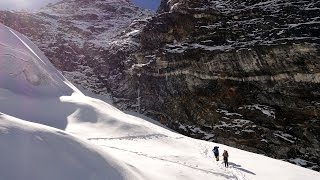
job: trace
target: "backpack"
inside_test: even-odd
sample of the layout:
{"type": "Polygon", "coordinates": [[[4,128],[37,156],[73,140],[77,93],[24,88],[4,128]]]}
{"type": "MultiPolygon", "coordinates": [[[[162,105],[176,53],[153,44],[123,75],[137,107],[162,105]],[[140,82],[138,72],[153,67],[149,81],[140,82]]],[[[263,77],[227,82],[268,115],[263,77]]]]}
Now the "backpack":
{"type": "Polygon", "coordinates": [[[228,151],[224,151],[223,156],[223,157],[228,158],[228,151]]]}
{"type": "Polygon", "coordinates": [[[218,149],[220,147],[216,146],[213,148],[213,152],[216,156],[219,152],[218,149]]]}

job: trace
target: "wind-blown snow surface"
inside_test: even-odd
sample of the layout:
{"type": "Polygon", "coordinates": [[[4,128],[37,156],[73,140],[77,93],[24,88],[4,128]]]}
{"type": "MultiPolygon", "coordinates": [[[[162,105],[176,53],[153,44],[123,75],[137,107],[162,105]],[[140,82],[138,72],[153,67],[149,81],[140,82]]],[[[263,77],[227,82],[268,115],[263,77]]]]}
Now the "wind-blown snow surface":
{"type": "Polygon", "coordinates": [[[74,87],[55,70],[49,62],[33,44],[20,34],[6,27],[1,25],[0,30],[0,80],[0,112],[5,113],[0,115],[0,179],[13,180],[31,179],[36,180],[95,180],[150,179],[154,180],[173,179],[213,179],[217,180],[232,179],[244,180],[281,179],[305,179],[314,180],[319,179],[320,173],[284,162],[222,145],[218,145],[221,150],[228,149],[230,157],[230,168],[224,168],[221,161],[215,162],[211,150],[216,144],[185,137],[160,126],[154,122],[123,113],[106,102],[85,96],[74,87]],[[20,68],[24,70],[17,74],[15,70],[20,68]]]}
{"type": "Polygon", "coordinates": [[[0,88],[4,88],[15,93],[30,96],[53,96],[58,97],[62,95],[70,94],[76,90],[52,65],[50,62],[36,46],[24,36],[17,32],[0,24],[0,40],[1,38],[0,47],[0,88]]]}
{"type": "Polygon", "coordinates": [[[24,121],[2,114],[0,114],[0,144],[1,150],[0,157],[1,161],[0,166],[0,179],[7,180],[20,180],[24,179],[41,180],[84,180],[129,179],[129,177],[135,179],[133,174],[129,172],[130,167],[123,168],[127,166],[119,160],[116,160],[106,153],[102,153],[92,146],[59,130],[45,126],[24,121]]]}

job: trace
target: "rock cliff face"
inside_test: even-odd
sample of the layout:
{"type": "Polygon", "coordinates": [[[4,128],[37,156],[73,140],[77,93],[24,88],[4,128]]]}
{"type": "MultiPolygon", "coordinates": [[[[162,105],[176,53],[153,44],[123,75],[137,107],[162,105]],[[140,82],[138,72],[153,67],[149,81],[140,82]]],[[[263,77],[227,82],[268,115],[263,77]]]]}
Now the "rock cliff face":
{"type": "Polygon", "coordinates": [[[150,19],[139,35],[140,39],[140,47],[139,51],[113,49],[114,54],[121,52],[127,54],[128,59],[115,55],[114,60],[124,62],[123,66],[124,72],[118,82],[112,83],[110,88],[119,106],[126,108],[134,108],[157,119],[172,128],[184,134],[206,140],[219,142],[251,151],[286,160],[307,167],[320,170],[320,68],[320,3],[314,1],[276,0],[272,1],[252,0],[240,1],[234,0],[228,1],[196,0],[163,0],[157,15],[150,19]]]}
{"type": "Polygon", "coordinates": [[[97,93],[110,92],[116,104],[122,109],[134,109],[154,118],[181,133],[194,137],[226,144],[247,150],[286,160],[293,163],[320,171],[320,46],[320,2],[311,0],[300,1],[296,0],[275,0],[271,1],[255,0],[232,0],[228,1],[216,0],[163,0],[157,14],[152,18],[132,21],[137,18],[143,18],[151,14],[133,7],[126,1],[104,0],[66,0],[60,3],[50,6],[38,13],[22,13],[0,12],[0,21],[27,35],[42,49],[54,64],[75,82],[97,93]]]}

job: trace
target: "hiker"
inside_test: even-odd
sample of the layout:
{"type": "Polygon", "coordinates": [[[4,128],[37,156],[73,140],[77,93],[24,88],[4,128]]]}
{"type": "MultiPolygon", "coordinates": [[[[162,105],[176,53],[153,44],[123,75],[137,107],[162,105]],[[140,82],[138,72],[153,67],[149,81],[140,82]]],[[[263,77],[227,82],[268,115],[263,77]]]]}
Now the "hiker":
{"type": "Polygon", "coordinates": [[[228,167],[228,158],[229,154],[228,156],[228,151],[224,150],[223,156],[225,167],[228,167]]]}
{"type": "Polygon", "coordinates": [[[219,152],[218,148],[220,147],[216,146],[213,148],[213,152],[215,156],[217,162],[218,160],[219,162],[219,152]]]}

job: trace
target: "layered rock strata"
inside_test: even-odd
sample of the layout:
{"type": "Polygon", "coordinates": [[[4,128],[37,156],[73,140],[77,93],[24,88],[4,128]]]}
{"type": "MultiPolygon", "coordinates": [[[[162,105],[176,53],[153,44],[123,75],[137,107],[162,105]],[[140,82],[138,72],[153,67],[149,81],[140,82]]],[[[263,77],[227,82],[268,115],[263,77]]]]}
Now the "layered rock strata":
{"type": "Polygon", "coordinates": [[[320,3],[313,1],[248,1],[174,0],[163,0],[157,15],[150,20],[140,33],[140,50],[136,52],[129,51],[129,58],[117,60],[127,63],[122,66],[127,73],[123,75],[121,86],[116,85],[110,87],[118,104],[124,108],[134,108],[157,119],[172,128],[184,134],[198,138],[222,143],[296,163],[320,171],[320,142],[320,53],[319,48],[320,28],[319,13],[320,3]]]}

